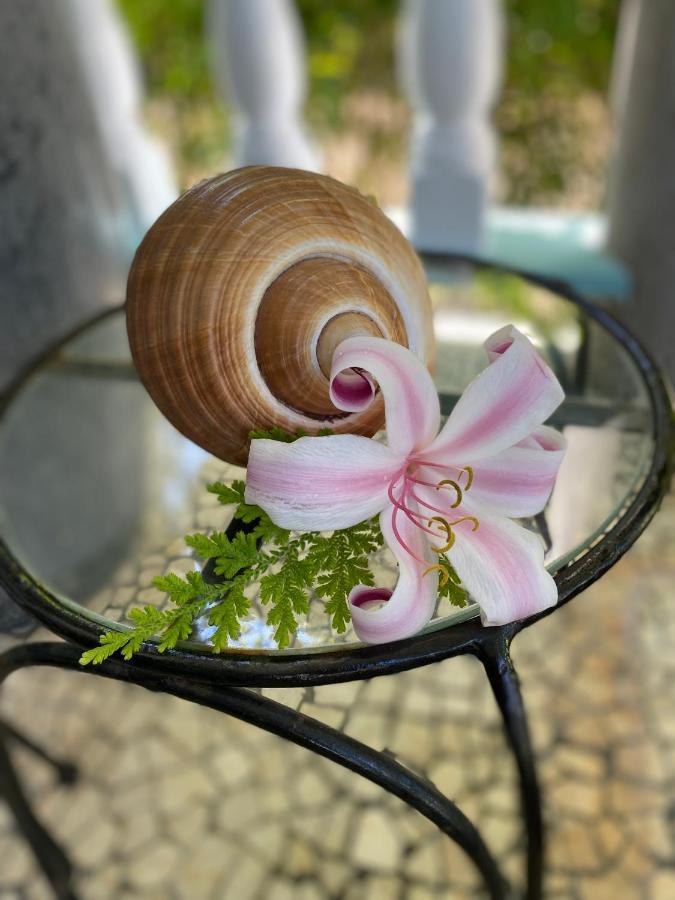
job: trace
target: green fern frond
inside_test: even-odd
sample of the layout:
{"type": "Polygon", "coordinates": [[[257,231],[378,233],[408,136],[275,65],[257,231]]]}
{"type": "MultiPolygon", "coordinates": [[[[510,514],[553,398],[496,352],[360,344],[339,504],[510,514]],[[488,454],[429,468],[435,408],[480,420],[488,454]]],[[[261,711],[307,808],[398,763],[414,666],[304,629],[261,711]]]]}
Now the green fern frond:
{"type": "MultiPolygon", "coordinates": [[[[298,617],[308,614],[312,591],[320,599],[335,631],[344,634],[350,622],[348,595],[359,584],[373,586],[374,580],[369,558],[384,544],[377,517],[349,528],[328,533],[294,533],[278,527],[260,507],[245,502],[245,481],[238,480],[228,484],[218,482],[208,485],[207,490],[216,495],[221,503],[235,506],[234,518],[250,527],[231,538],[224,532],[198,533],[187,535],[184,541],[204,563],[213,559],[213,577],[206,583],[201,573],[193,571],[182,577],[173,573],[158,576],[152,581],[155,587],[167,595],[169,607],[161,610],[149,605],[129,612],[131,627],[124,631],[109,631],[101,636],[98,646],[83,652],[80,663],[99,665],[118,651],[128,660],[150,639],[158,640],[158,651],[163,652],[190,638],[198,618],[214,629],[210,639],[214,652],[221,652],[241,637],[241,622],[249,613],[251,603],[244,590],[258,583],[260,601],[266,608],[267,623],[274,628],[274,639],[280,648],[289,647],[298,629],[298,617]]],[[[452,569],[451,576],[438,593],[458,607],[465,606],[469,599],[452,569]]],[[[267,432],[253,432],[250,437],[291,442],[304,435],[301,431],[291,436],[273,428],[267,432]]]]}

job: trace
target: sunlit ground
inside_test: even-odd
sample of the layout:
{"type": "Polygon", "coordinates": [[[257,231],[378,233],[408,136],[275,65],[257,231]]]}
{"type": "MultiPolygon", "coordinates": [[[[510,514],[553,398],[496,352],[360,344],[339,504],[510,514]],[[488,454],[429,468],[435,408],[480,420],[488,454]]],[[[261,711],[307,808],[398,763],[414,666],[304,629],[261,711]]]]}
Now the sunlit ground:
{"type": "MultiPolygon", "coordinates": [[[[231,900],[442,900],[481,897],[473,871],[460,851],[418,815],[354,775],[253,728],[174,699],[85,675],[34,670],[13,675],[3,695],[2,712],[57,754],[71,756],[80,765],[81,779],[71,790],[54,783],[51,773],[20,750],[15,755],[37,811],[75,860],[79,873],[77,883],[83,900],[171,900],[175,898],[231,900]]],[[[675,894],[675,662],[675,609],[673,605],[675,506],[671,499],[633,550],[602,580],[560,612],[521,635],[513,649],[531,716],[549,827],[546,898],[559,900],[670,900],[675,894]]],[[[361,684],[270,692],[278,699],[395,755],[429,777],[474,819],[516,885],[522,875],[522,837],[516,805],[514,775],[490,692],[475,660],[459,659],[421,670],[361,684]]],[[[50,897],[23,841],[13,831],[7,811],[0,806],[0,897],[30,900],[50,897]]]]}

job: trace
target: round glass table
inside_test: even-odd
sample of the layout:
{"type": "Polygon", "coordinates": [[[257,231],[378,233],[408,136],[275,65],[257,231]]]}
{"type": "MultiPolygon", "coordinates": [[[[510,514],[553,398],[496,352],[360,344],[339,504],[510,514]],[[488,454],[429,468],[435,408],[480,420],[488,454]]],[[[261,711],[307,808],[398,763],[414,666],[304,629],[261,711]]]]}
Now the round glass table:
{"type": "MultiPolygon", "coordinates": [[[[0,417],[0,578],[11,597],[67,642],[17,645],[0,657],[0,680],[19,667],[40,664],[77,668],[80,648],[94,646],[103,630],[125,628],[131,607],[166,603],[151,581],[158,574],[193,570],[199,566],[182,539],[187,532],[227,528],[233,512],[204,489],[209,482],[240,478],[244,472],[215,459],[183,437],[162,417],[137,379],[128,350],[123,309],[107,312],[46,353],[7,392],[0,417]]],[[[533,340],[562,383],[567,397],[550,422],[565,433],[569,447],[556,487],[544,513],[525,525],[541,533],[547,547],[547,565],[556,576],[561,605],[603,574],[640,535],[666,490],[672,431],[668,397],[655,367],[631,335],[606,314],[561,286],[456,258],[426,257],[438,350],[435,378],[445,415],[470,381],[486,364],[482,341],[502,324],[514,323],[533,340]]],[[[260,604],[254,601],[239,641],[224,653],[212,653],[209,628],[197,626],[189,640],[162,654],[150,639],[129,663],[113,658],[90,672],[131,681],[217,708],[296,741],[357,771],[408,801],[461,844],[482,871],[492,897],[506,896],[506,885],[481,837],[460,811],[430,785],[397,763],[322,724],[259,694],[256,688],[344,681],[400,671],[462,653],[474,653],[483,662],[498,702],[521,775],[523,807],[529,836],[528,897],[541,896],[542,834],[538,791],[523,705],[508,651],[513,636],[536,618],[499,628],[482,628],[475,604],[459,610],[442,600],[426,630],[414,638],[373,648],[358,644],[350,630],[340,636],[331,630],[321,601],[315,599],[290,648],[278,651],[260,604]]],[[[382,580],[395,578],[395,566],[384,550],[376,562],[382,580]]]]}

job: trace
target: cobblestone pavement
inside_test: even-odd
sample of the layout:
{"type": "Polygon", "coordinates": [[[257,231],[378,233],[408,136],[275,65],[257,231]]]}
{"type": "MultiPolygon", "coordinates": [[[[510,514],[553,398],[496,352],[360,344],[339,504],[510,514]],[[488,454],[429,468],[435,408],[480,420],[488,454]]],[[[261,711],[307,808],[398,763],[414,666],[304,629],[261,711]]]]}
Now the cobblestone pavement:
{"type": "MultiPolygon", "coordinates": [[[[50,771],[18,749],[14,755],[38,812],[72,856],[78,868],[77,888],[83,900],[177,899],[255,900],[421,900],[482,897],[471,864],[432,825],[364,780],[247,725],[169,697],[75,673],[34,670],[13,675],[3,693],[0,708],[8,719],[61,755],[70,755],[81,767],[81,779],[71,790],[56,784],[50,771]]],[[[675,894],[675,612],[670,593],[675,576],[675,502],[671,500],[635,548],[600,582],[560,612],[519,636],[513,648],[530,712],[544,790],[549,831],[546,897],[558,900],[673,900],[675,894]]],[[[266,692],[395,756],[428,776],[475,820],[516,885],[522,876],[522,837],[514,792],[514,774],[491,695],[477,662],[458,658],[426,669],[358,684],[266,692]]],[[[51,896],[4,808],[0,807],[0,899],[34,900],[51,896]]]]}

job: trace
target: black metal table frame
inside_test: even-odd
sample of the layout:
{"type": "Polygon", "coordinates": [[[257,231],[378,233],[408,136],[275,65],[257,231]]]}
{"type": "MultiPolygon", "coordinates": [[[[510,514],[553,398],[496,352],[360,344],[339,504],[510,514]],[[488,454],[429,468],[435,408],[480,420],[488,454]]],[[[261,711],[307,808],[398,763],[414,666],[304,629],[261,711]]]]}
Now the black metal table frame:
{"type": "MultiPolygon", "coordinates": [[[[608,532],[580,558],[568,563],[555,574],[559,592],[558,606],[532,618],[501,627],[483,628],[477,618],[388,645],[368,646],[318,653],[268,654],[263,651],[233,650],[222,656],[177,649],[160,654],[153,642],[146,643],[130,662],[110,658],[99,667],[82,669],[78,661],[82,649],[96,645],[103,628],[65,608],[24,569],[4,542],[0,541],[0,582],[18,604],[65,641],[21,644],[0,655],[0,686],[11,673],[30,666],[54,666],[128,682],[210,707],[280,736],[344,766],[394,794],[430,820],[466,852],[481,873],[491,899],[511,897],[510,888],[476,828],[450,799],[441,794],[432,784],[385,754],[278,702],[258,694],[249,688],[311,686],[363,679],[400,672],[463,654],[474,654],[483,665],[501,713],[506,735],[517,765],[527,842],[526,899],[537,900],[542,896],[544,836],[539,785],[522,694],[510,654],[511,642],[518,633],[569,601],[603,575],[628,550],[651,520],[668,488],[675,436],[669,393],[652,359],[630,332],[602,308],[593,305],[563,283],[461,256],[428,253],[424,258],[431,263],[476,265],[520,276],[576,305],[582,315],[596,322],[628,352],[640,372],[649,397],[653,426],[654,452],[649,470],[638,492],[608,532]]],[[[29,816],[29,833],[24,830],[59,898],[75,896],[68,882],[70,868],[52,841],[29,816]]],[[[50,354],[45,354],[17,379],[0,404],[1,415],[24,380],[50,354]]]]}

